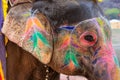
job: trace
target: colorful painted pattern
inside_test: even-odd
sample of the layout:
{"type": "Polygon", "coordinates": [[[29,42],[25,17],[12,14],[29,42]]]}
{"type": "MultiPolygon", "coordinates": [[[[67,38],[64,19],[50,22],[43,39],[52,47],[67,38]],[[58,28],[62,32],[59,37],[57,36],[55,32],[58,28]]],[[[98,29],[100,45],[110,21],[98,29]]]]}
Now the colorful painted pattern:
{"type": "MultiPolygon", "coordinates": [[[[22,47],[24,47],[24,49],[30,52],[34,56],[42,62],[46,64],[47,63],[49,62],[52,54],[51,50],[52,50],[51,44],[52,44],[50,39],[51,39],[50,31],[50,27],[48,26],[46,27],[40,19],[41,18],[38,18],[36,14],[34,14],[35,12],[31,14],[30,9],[29,12],[26,12],[21,15],[21,16],[26,18],[27,20],[26,19],[26,24],[22,37],[22,43],[19,45],[22,47]],[[26,48],[27,45],[29,48],[26,48]],[[29,47],[28,45],[29,43],[29,47]],[[46,58],[47,57],[49,58],[46,58]]],[[[45,20],[45,18],[42,18],[42,20],[45,20]]]]}
{"type": "Polygon", "coordinates": [[[80,68],[83,69],[83,68],[87,70],[88,67],[86,69],[85,65],[84,67],[81,67],[81,64],[82,66],[84,62],[87,67],[88,64],[89,68],[92,67],[93,67],[93,70],[90,70],[94,72],[94,76],[101,80],[120,80],[120,76],[117,75],[120,75],[120,68],[119,63],[112,46],[111,36],[111,32],[110,27],[108,23],[105,19],[106,18],[100,17],[102,18],[95,18],[87,20],[81,22],[76,25],[71,25],[73,26],[67,25],[63,25],[57,29],[59,30],[57,34],[59,39],[54,42],[59,45],[55,46],[57,45],[54,46],[57,47],[56,51],[56,55],[57,53],[61,53],[65,54],[64,61],[64,66],[61,68],[68,67],[72,70],[76,68],[80,68]],[[83,62],[83,63],[81,63],[77,60],[82,60],[83,62]]]}
{"type": "Polygon", "coordinates": [[[47,35],[49,35],[45,30],[44,26],[42,24],[37,17],[32,17],[28,18],[28,19],[26,23],[26,27],[24,35],[24,39],[27,39],[33,42],[33,51],[38,54],[40,55],[40,50],[43,48],[45,47],[43,46],[50,47],[50,45],[48,41],[44,35],[43,34],[43,33],[47,35]],[[31,31],[32,33],[30,36],[31,31]]]}

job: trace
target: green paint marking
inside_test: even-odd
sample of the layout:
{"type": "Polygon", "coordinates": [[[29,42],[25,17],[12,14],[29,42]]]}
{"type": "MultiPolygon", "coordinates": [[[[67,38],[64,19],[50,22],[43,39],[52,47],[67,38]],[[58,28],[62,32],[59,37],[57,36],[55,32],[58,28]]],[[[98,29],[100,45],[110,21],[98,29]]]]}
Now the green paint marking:
{"type": "Polygon", "coordinates": [[[114,57],[114,61],[117,66],[120,67],[119,61],[117,57],[115,55],[114,57]]]}
{"type": "Polygon", "coordinates": [[[77,52],[72,48],[72,49],[67,50],[66,53],[65,58],[65,62],[63,63],[68,64],[69,64],[71,60],[77,68],[78,66],[79,68],[79,64],[76,57],[77,52]]]}

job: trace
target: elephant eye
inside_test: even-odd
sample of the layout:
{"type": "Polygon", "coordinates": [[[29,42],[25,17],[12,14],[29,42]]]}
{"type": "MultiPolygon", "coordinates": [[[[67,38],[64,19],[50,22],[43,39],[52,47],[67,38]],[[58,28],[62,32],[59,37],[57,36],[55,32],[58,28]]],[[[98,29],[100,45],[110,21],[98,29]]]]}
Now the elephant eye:
{"type": "Polygon", "coordinates": [[[93,46],[97,41],[97,35],[96,34],[92,32],[87,31],[85,32],[81,35],[80,36],[79,40],[81,45],[86,46],[93,46]]]}
{"type": "Polygon", "coordinates": [[[94,39],[92,35],[87,35],[83,38],[86,40],[90,42],[94,41],[94,39]]]}

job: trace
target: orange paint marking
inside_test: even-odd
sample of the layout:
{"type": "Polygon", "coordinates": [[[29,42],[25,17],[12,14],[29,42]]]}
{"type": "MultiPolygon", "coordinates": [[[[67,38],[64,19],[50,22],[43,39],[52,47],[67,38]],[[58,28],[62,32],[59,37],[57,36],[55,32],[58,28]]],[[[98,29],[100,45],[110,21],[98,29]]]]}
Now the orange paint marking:
{"type": "Polygon", "coordinates": [[[41,29],[41,30],[45,30],[45,29],[42,23],[40,22],[38,18],[34,17],[30,17],[30,19],[29,17],[26,23],[26,27],[25,32],[26,32],[32,27],[34,26],[32,25],[35,25],[41,29]]]}
{"type": "Polygon", "coordinates": [[[75,68],[75,66],[73,62],[71,60],[68,66],[71,71],[73,71],[75,68]]]}

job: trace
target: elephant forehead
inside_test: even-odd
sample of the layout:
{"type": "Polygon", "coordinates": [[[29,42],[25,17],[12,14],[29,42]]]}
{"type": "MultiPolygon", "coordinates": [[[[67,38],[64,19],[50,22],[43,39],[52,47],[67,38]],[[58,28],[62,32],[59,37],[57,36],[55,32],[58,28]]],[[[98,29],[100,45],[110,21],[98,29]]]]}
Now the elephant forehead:
{"type": "Polygon", "coordinates": [[[52,30],[48,21],[43,14],[31,14],[30,8],[31,10],[31,5],[30,3],[26,3],[26,4],[19,5],[12,8],[10,10],[4,23],[4,25],[2,29],[2,31],[8,38],[10,40],[15,43],[19,46],[23,48],[25,50],[29,52],[38,59],[45,64],[49,63],[49,62],[51,58],[53,45],[52,40],[52,30]]]}

